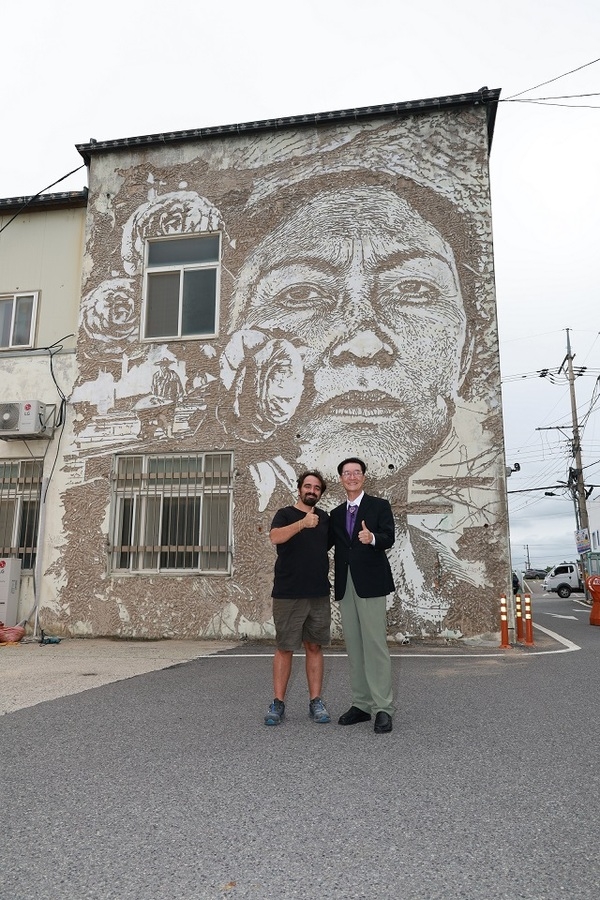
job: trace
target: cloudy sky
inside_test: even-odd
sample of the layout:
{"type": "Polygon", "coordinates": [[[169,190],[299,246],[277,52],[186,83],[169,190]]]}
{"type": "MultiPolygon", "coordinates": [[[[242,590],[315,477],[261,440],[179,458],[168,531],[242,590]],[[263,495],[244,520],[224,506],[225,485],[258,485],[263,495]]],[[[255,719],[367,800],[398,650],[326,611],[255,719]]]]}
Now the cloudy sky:
{"type": "MultiPolygon", "coordinates": [[[[503,379],[507,465],[522,467],[508,479],[513,565],[544,566],[575,557],[573,498],[561,487],[549,498],[543,489],[567,480],[572,422],[568,385],[563,375],[554,377],[565,357],[568,327],[576,366],[588,369],[575,383],[578,417],[584,424],[582,450],[587,484],[600,484],[600,402],[595,403],[600,365],[598,250],[600,234],[600,61],[593,63],[600,55],[600,3],[596,0],[422,0],[417,4],[399,0],[307,0],[287,4],[278,0],[230,0],[226,3],[203,0],[106,0],[85,10],[73,0],[21,0],[0,11],[3,77],[0,197],[32,196],[83,164],[75,144],[144,134],[476,91],[483,86],[502,89],[491,156],[491,168],[499,332],[503,379]],[[522,102],[529,98],[553,98],[539,103],[522,102]],[[534,374],[549,368],[549,378],[534,374]]],[[[87,184],[84,168],[50,190],[79,190],[87,184]]],[[[590,495],[589,508],[600,524],[600,486],[590,495]]]]}

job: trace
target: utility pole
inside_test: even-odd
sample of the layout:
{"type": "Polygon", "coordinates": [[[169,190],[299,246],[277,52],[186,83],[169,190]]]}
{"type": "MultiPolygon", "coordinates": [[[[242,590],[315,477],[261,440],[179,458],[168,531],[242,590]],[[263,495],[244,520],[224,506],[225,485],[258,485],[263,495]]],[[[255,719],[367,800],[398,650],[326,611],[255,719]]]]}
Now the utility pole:
{"type": "Polygon", "coordinates": [[[526,567],[527,569],[531,569],[529,546],[528,544],[524,545],[524,547],[526,551],[526,567]]]}
{"type": "MultiPolygon", "coordinates": [[[[583,467],[581,455],[581,444],[574,384],[575,380],[575,375],[573,367],[573,357],[570,340],[570,329],[567,328],[567,353],[558,370],[557,375],[563,374],[567,378],[570,395],[572,422],[572,454],[575,465],[569,467],[568,481],[566,485],[573,500],[577,532],[585,531],[589,542],[589,521],[587,509],[587,499],[583,473],[583,467]]],[[[579,546],[585,546],[585,542],[578,542],[578,551],[581,557],[585,556],[586,550],[579,550],[579,546]]],[[[545,370],[539,374],[543,377],[549,374],[549,370],[545,370]]],[[[583,558],[580,560],[582,569],[585,569],[583,558]]],[[[551,430],[543,427],[536,430],[551,430]]],[[[563,431],[562,427],[557,427],[556,430],[563,431]]],[[[583,374],[583,368],[579,374],[583,374]]]]}
{"type": "Polygon", "coordinates": [[[572,450],[575,461],[575,468],[570,470],[569,481],[573,487],[575,496],[577,497],[576,512],[577,525],[578,529],[585,529],[589,531],[589,523],[586,500],[586,494],[583,475],[583,468],[581,454],[581,443],[578,422],[574,382],[575,378],[573,370],[573,357],[571,351],[569,330],[567,327],[567,354],[560,367],[559,374],[566,361],[567,365],[566,373],[569,385],[571,405],[573,438],[572,450]]]}

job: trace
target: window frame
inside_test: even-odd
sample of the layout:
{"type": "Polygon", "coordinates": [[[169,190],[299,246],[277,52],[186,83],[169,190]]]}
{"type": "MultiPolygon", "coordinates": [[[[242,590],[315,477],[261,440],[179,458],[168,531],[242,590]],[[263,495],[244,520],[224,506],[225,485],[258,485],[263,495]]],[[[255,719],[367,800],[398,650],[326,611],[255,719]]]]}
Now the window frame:
{"type": "Polygon", "coordinates": [[[35,340],[39,297],[40,291],[29,290],[25,291],[20,290],[13,292],[0,292],[0,301],[8,301],[12,300],[12,310],[9,339],[9,343],[5,345],[0,342],[0,352],[4,352],[12,350],[32,349],[35,345],[35,340]],[[17,324],[17,311],[18,299],[32,297],[32,306],[30,323],[29,328],[29,339],[28,343],[16,343],[14,339],[15,335],[15,328],[17,324]]]}
{"type": "Polygon", "coordinates": [[[115,577],[203,575],[231,576],[232,567],[233,525],[233,452],[220,450],[155,454],[126,453],[114,455],[111,476],[111,504],[109,552],[109,573],[115,577]],[[217,544],[212,543],[215,534],[206,533],[206,516],[214,497],[225,498],[225,518],[221,518],[217,509],[216,530],[226,532],[224,539],[217,533],[217,544]],[[185,471],[174,464],[169,472],[169,461],[185,461],[190,459],[201,460],[201,464],[185,471]],[[206,467],[208,458],[220,458],[219,471],[215,474],[206,467]],[[224,559],[224,565],[203,565],[204,560],[215,554],[224,559]],[[191,565],[168,565],[169,557],[177,559],[188,556],[191,565]],[[179,537],[188,539],[179,543],[179,537]]]}
{"type": "Polygon", "coordinates": [[[0,461],[0,526],[6,527],[9,523],[1,511],[3,506],[11,505],[13,511],[10,526],[10,545],[0,545],[0,557],[15,557],[21,560],[23,572],[28,573],[34,572],[39,551],[38,543],[41,508],[41,498],[43,483],[43,460],[39,458],[27,459],[3,458],[0,461]],[[3,469],[13,469],[12,473],[6,475],[3,469]]]}
{"type": "Polygon", "coordinates": [[[221,231],[151,237],[146,240],[144,258],[144,275],[142,305],[140,325],[140,341],[152,343],[163,343],[170,340],[214,340],[219,334],[222,233],[221,231]],[[213,332],[182,334],[182,325],[184,305],[185,272],[206,271],[215,271],[214,322],[213,332]],[[152,336],[147,336],[148,321],[150,305],[149,300],[149,281],[152,276],[179,273],[178,322],[178,333],[152,336]],[[155,265],[149,263],[150,245],[171,242],[180,242],[204,238],[218,238],[218,248],[215,260],[155,265]]]}

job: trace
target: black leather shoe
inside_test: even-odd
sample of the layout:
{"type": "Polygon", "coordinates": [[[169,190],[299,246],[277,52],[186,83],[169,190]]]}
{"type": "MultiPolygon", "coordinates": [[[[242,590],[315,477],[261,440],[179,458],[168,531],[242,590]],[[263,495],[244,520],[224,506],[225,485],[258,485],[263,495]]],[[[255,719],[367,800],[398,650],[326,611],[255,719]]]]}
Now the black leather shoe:
{"type": "Polygon", "coordinates": [[[352,725],[361,722],[365,722],[371,720],[371,715],[364,711],[353,705],[350,709],[339,718],[338,724],[343,725],[352,725]]]}
{"type": "Polygon", "coordinates": [[[376,715],[374,727],[374,732],[378,734],[387,733],[392,731],[392,719],[388,713],[379,711],[376,715]]]}

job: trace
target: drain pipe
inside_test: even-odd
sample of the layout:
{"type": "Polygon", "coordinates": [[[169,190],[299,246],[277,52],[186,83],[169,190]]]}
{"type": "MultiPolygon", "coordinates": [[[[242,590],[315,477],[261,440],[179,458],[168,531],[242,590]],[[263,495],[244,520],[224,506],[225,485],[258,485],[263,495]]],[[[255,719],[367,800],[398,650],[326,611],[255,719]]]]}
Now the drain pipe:
{"type": "Polygon", "coordinates": [[[34,609],[35,615],[33,633],[34,638],[38,637],[39,621],[40,600],[42,581],[43,555],[45,548],[44,542],[45,532],[46,508],[46,498],[49,481],[48,477],[44,477],[42,481],[42,488],[40,496],[40,510],[38,528],[36,564],[34,571],[34,596],[35,604],[34,609]]]}

